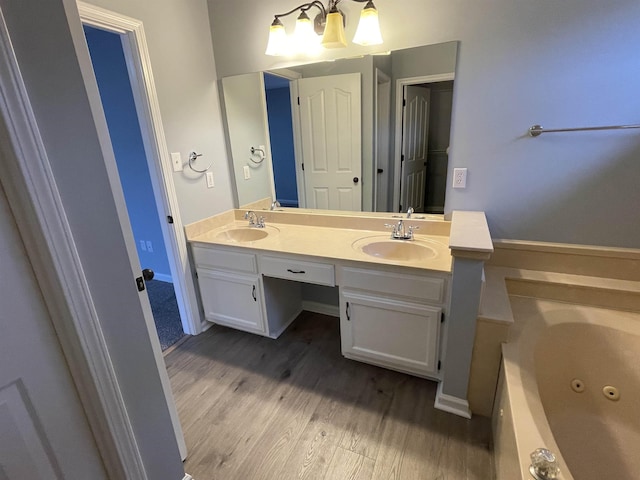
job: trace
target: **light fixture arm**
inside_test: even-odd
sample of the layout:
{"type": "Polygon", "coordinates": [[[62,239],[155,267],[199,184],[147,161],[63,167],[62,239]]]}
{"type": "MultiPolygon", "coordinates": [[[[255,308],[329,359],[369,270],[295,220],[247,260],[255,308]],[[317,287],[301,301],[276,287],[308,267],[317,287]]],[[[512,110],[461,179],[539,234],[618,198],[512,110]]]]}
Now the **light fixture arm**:
{"type": "MultiPolygon", "coordinates": [[[[319,35],[322,34],[326,21],[327,14],[338,11],[337,5],[343,0],[329,0],[327,8],[318,0],[314,0],[311,2],[305,3],[298,6],[285,13],[278,14],[274,15],[274,21],[272,25],[281,24],[280,18],[288,16],[298,11],[305,13],[314,6],[320,10],[320,12],[316,17],[314,21],[314,27],[319,35]]],[[[350,0],[359,3],[364,3],[371,2],[371,0],[350,0]]],[[[341,12],[343,16],[344,18],[344,13],[341,12]]]]}
{"type": "Polygon", "coordinates": [[[302,12],[306,12],[314,6],[320,9],[322,16],[326,18],[326,10],[323,4],[319,0],[314,0],[314,1],[300,5],[289,11],[281,14],[277,14],[273,17],[276,19],[280,19],[281,17],[285,17],[299,10],[302,12]]]}

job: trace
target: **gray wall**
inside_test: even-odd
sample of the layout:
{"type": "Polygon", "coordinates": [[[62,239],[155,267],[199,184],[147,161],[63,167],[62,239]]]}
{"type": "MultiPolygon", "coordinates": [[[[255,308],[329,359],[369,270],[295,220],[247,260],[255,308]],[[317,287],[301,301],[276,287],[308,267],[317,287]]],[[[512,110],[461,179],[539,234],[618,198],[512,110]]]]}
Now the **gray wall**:
{"type": "Polygon", "coordinates": [[[136,1],[126,0],[88,0],[89,3],[132,17],[143,22],[169,152],[180,152],[185,163],[190,151],[194,150],[204,155],[196,162],[196,168],[203,168],[213,161],[211,170],[214,174],[215,188],[207,189],[204,174],[196,174],[187,167],[181,172],[174,172],[173,176],[183,224],[187,224],[215,214],[233,207],[231,180],[224,138],[207,10],[206,0],[192,0],[181,2],[170,0],[136,1]]]}
{"type": "Polygon", "coordinates": [[[80,67],[90,71],[90,61],[75,3],[71,0],[23,0],[19,2],[1,0],[0,5],[5,16],[12,41],[43,141],[73,235],[109,351],[149,478],[173,480],[181,478],[184,474],[169,414],[134,278],[119,219],[124,212],[117,207],[112,192],[112,183],[123,206],[122,190],[117,191],[117,176],[112,152],[110,169],[105,162],[105,155],[109,155],[106,140],[98,135],[96,121],[106,131],[104,117],[93,116],[101,109],[96,85],[88,89],[84,82],[80,67]],[[76,54],[76,45],[80,50],[80,59],[76,54]]]}
{"type": "MultiPolygon", "coordinates": [[[[385,49],[397,49],[454,40],[459,40],[448,187],[453,167],[468,167],[468,186],[464,191],[448,188],[446,208],[486,210],[493,237],[631,247],[640,247],[640,222],[635,221],[640,198],[637,182],[640,177],[640,136],[637,131],[561,134],[548,134],[536,139],[527,138],[527,129],[536,122],[548,128],[637,123],[640,106],[637,83],[640,60],[636,49],[640,42],[640,3],[634,0],[580,0],[521,2],[506,0],[467,2],[405,0],[401,9],[388,0],[377,1],[385,49]]],[[[264,55],[269,26],[274,14],[291,9],[291,2],[283,0],[208,0],[218,74],[222,76],[286,66],[294,62],[264,55]]],[[[353,2],[344,2],[348,15],[347,38],[352,38],[360,6],[353,2]]],[[[324,54],[350,56],[376,49],[350,45],[347,49],[324,54]]]]}

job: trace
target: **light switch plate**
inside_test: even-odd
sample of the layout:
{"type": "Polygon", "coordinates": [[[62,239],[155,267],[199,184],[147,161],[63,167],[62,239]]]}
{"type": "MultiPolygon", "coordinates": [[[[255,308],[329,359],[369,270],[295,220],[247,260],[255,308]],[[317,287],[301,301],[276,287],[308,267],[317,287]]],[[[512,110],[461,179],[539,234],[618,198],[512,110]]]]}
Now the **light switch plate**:
{"type": "Polygon", "coordinates": [[[182,155],[178,152],[173,152],[170,154],[172,163],[173,169],[176,172],[181,171],[183,170],[183,166],[181,156],[182,155]]]}
{"type": "Polygon", "coordinates": [[[243,169],[244,175],[244,179],[247,180],[251,178],[250,166],[244,166],[243,169]]]}
{"type": "Polygon", "coordinates": [[[215,186],[213,172],[207,172],[206,175],[206,180],[207,188],[212,188],[215,186]]]}

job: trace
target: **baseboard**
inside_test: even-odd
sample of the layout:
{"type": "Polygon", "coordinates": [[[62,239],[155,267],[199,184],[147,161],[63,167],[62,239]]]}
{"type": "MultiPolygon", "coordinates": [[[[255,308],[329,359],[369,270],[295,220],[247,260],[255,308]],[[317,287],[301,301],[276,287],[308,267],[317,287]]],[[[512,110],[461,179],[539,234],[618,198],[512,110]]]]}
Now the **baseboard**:
{"type": "Polygon", "coordinates": [[[152,279],[156,280],[169,283],[173,283],[173,280],[171,275],[170,274],[166,274],[154,272],[154,278],[152,279]]]}
{"type": "Polygon", "coordinates": [[[339,317],[340,313],[339,306],[304,300],[302,303],[303,310],[335,317],[339,317]]]}
{"type": "Polygon", "coordinates": [[[442,393],[442,381],[438,384],[434,408],[466,418],[470,419],[472,415],[469,408],[469,404],[467,400],[442,393]]]}

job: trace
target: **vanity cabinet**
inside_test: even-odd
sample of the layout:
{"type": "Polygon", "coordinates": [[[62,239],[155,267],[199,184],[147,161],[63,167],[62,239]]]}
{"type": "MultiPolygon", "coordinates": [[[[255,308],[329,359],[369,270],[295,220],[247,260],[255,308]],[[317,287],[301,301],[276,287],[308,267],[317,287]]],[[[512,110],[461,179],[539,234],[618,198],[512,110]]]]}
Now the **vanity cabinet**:
{"type": "Polygon", "coordinates": [[[446,277],[403,274],[398,272],[370,270],[357,268],[341,268],[340,273],[340,320],[342,353],[345,357],[430,378],[439,378],[438,368],[441,320],[446,300],[446,277]]]}
{"type": "Polygon", "coordinates": [[[262,278],[257,272],[257,262],[254,254],[243,253],[214,248],[194,246],[193,251],[204,313],[207,320],[215,323],[253,333],[268,335],[262,278]]]}
{"type": "Polygon", "coordinates": [[[262,279],[257,275],[249,275],[198,268],[197,270],[204,311],[206,319],[215,323],[254,333],[267,334],[264,310],[262,279]]]}

